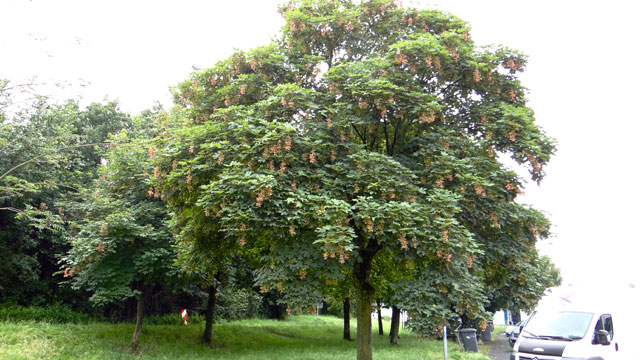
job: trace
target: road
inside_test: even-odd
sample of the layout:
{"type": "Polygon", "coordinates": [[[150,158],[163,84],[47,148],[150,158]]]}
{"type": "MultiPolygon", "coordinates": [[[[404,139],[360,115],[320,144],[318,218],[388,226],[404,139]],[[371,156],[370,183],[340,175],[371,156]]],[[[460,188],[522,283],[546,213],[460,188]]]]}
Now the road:
{"type": "Polygon", "coordinates": [[[511,351],[511,347],[509,345],[508,340],[504,333],[499,333],[501,334],[497,334],[495,341],[493,342],[491,350],[489,355],[492,360],[509,360],[510,355],[511,351]]]}

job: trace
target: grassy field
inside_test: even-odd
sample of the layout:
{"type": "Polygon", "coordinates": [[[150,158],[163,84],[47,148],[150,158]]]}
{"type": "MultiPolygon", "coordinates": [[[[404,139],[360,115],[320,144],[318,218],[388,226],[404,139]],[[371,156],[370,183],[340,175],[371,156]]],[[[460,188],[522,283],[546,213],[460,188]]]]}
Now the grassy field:
{"type": "MultiPolygon", "coordinates": [[[[357,343],[342,340],[342,319],[331,317],[296,316],[282,322],[270,320],[251,320],[218,324],[214,325],[213,347],[200,345],[200,335],[204,329],[202,324],[185,326],[177,325],[144,325],[139,352],[134,355],[129,351],[128,346],[134,325],[126,323],[119,324],[101,323],[79,324],[52,324],[37,322],[0,322],[0,359],[214,359],[218,360],[321,359],[355,359],[357,343]]],[[[388,336],[373,335],[375,359],[413,360],[420,359],[432,360],[443,359],[442,342],[429,340],[421,342],[408,332],[401,331],[399,347],[389,347],[388,336]]],[[[488,358],[480,354],[467,354],[460,352],[456,343],[449,342],[449,360],[484,360],[488,358]]],[[[488,347],[484,346],[481,352],[488,353],[488,347]]],[[[353,327],[352,338],[357,333],[353,327]]]]}

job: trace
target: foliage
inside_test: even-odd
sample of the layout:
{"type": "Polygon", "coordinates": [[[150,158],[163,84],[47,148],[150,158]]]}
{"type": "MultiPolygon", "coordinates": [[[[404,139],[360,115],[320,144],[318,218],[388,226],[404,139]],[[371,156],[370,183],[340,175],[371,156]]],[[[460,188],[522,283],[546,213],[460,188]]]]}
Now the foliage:
{"type": "MultiPolygon", "coordinates": [[[[3,118],[0,124],[0,229],[0,271],[4,276],[0,278],[0,301],[12,300],[22,304],[44,305],[60,301],[77,304],[83,302],[67,287],[57,285],[63,277],[54,275],[58,270],[58,256],[67,251],[67,245],[62,239],[66,215],[63,201],[77,192],[77,190],[93,178],[98,159],[86,157],[97,152],[94,143],[104,141],[108,132],[126,126],[130,120],[127,115],[119,112],[117,103],[93,104],[86,110],[81,110],[75,102],[70,101],[61,105],[51,105],[43,101],[37,101],[31,106],[3,118]],[[96,131],[88,129],[100,128],[105,131],[96,131]],[[93,131],[91,137],[85,134],[93,131]]],[[[7,96],[8,101],[12,100],[11,96],[0,89],[0,93],[7,96]]]]}
{"type": "Polygon", "coordinates": [[[86,323],[98,321],[100,318],[87,314],[74,311],[67,306],[59,303],[44,307],[34,306],[25,307],[12,304],[6,303],[0,305],[0,321],[12,322],[33,321],[51,323],[86,323]]]}
{"type": "Polygon", "coordinates": [[[164,280],[169,281],[177,277],[177,269],[172,266],[175,255],[171,247],[172,239],[167,227],[167,216],[164,204],[149,188],[148,180],[150,168],[147,159],[148,139],[141,135],[149,128],[150,118],[138,117],[132,135],[125,130],[112,139],[110,150],[103,155],[105,164],[100,170],[101,178],[96,180],[95,187],[83,190],[84,201],[73,204],[72,211],[74,222],[70,234],[71,249],[64,259],[64,276],[70,278],[74,288],[89,289],[93,294],[90,299],[97,305],[139,296],[144,289],[164,280]]]}
{"type": "MultiPolygon", "coordinates": [[[[414,315],[413,329],[426,335],[443,326],[445,319],[455,314],[482,320],[488,296],[506,284],[483,280],[494,271],[497,278],[524,273],[519,269],[491,267],[500,254],[519,244],[533,249],[536,240],[547,232],[547,222],[542,215],[515,202],[522,181],[496,158],[500,153],[527,167],[533,180],[540,181],[544,175],[543,168],[554,151],[554,144],[534,122],[533,111],[526,106],[526,93],[518,78],[527,63],[524,54],[501,46],[477,47],[470,37],[468,25],[456,17],[439,11],[404,9],[393,1],[307,1],[294,1],[280,9],[286,20],[281,37],[273,44],[247,52],[238,52],[210,69],[196,72],[178,87],[175,97],[178,105],[161,123],[165,133],[159,144],[158,172],[165,175],[161,188],[178,222],[187,229],[205,229],[225,236],[209,237],[208,246],[233,249],[244,248],[263,254],[257,280],[265,290],[277,289],[292,308],[312,305],[321,299],[323,287],[353,278],[362,335],[358,358],[371,359],[366,320],[376,291],[381,284],[394,285],[397,299],[406,299],[404,308],[414,315]],[[441,305],[423,311],[422,302],[436,301],[441,305]],[[394,271],[387,271],[376,263],[393,263],[394,271]]],[[[527,301],[543,293],[526,287],[527,301]]],[[[537,254],[531,249],[523,261],[535,261],[537,254]]]]}
{"type": "Polygon", "coordinates": [[[251,289],[243,288],[227,287],[229,288],[223,288],[219,293],[218,303],[216,307],[216,318],[231,321],[253,318],[264,317],[264,315],[261,310],[262,297],[251,289]]]}

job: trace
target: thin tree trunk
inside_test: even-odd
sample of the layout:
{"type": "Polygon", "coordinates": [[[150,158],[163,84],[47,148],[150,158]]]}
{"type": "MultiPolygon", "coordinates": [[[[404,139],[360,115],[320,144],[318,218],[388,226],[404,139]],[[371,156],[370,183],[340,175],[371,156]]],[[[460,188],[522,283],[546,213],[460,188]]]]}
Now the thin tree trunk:
{"type": "Polygon", "coordinates": [[[390,338],[390,344],[396,346],[398,345],[400,316],[400,312],[398,308],[394,305],[392,307],[392,317],[391,321],[390,338]]]}
{"type": "Polygon", "coordinates": [[[357,310],[357,360],[372,360],[372,319],[371,314],[373,298],[373,291],[367,288],[368,282],[364,282],[357,291],[357,298],[356,302],[357,310]]]}
{"type": "Polygon", "coordinates": [[[360,250],[361,262],[354,263],[354,275],[356,295],[357,317],[357,360],[372,360],[372,304],[374,301],[375,290],[371,282],[371,270],[373,258],[379,249],[378,241],[370,240],[366,247],[360,250]]]}
{"type": "Polygon", "coordinates": [[[213,318],[214,313],[216,304],[216,299],[217,289],[215,285],[210,285],[208,291],[209,289],[209,295],[207,305],[207,311],[205,321],[205,329],[203,335],[202,342],[208,345],[211,345],[212,332],[213,318]]]}
{"type": "Polygon", "coordinates": [[[130,347],[135,353],[138,349],[139,341],[139,337],[141,333],[143,321],[144,310],[144,306],[145,290],[139,295],[137,304],[136,317],[136,326],[133,334],[132,341],[130,347]]]}
{"type": "Polygon", "coordinates": [[[350,334],[350,301],[348,297],[344,299],[343,304],[343,314],[344,318],[343,335],[343,339],[348,341],[352,341],[350,334]]]}
{"type": "Polygon", "coordinates": [[[378,320],[378,325],[379,335],[384,335],[382,318],[381,307],[381,302],[380,298],[377,298],[376,300],[378,320]]]}

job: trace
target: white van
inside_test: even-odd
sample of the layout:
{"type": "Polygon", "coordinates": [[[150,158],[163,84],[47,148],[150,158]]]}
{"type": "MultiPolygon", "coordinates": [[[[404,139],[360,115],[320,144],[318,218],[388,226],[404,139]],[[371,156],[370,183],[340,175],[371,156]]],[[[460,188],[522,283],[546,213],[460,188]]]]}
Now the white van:
{"type": "Polygon", "coordinates": [[[622,300],[614,296],[608,297],[606,301],[597,301],[592,297],[587,296],[588,301],[574,301],[581,298],[574,294],[568,299],[563,297],[561,301],[552,301],[538,307],[522,330],[518,339],[514,345],[510,360],[625,360],[640,359],[640,348],[633,338],[634,330],[629,319],[635,317],[635,308],[624,306],[622,300]]]}

